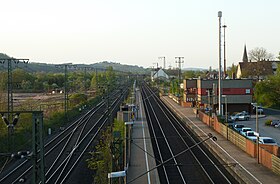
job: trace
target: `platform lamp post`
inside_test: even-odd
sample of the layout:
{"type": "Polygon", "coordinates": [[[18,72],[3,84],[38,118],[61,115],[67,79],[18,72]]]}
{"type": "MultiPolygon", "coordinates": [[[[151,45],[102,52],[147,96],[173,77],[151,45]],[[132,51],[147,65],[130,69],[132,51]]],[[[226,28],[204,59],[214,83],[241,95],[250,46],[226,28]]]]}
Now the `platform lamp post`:
{"type": "Polygon", "coordinates": [[[210,119],[211,113],[210,108],[211,110],[211,103],[210,105],[211,101],[210,97],[211,98],[210,90],[207,90],[208,96],[208,106],[207,104],[208,108],[208,118],[209,116],[208,121],[209,119],[208,123],[210,128],[210,124],[211,120],[210,119]]]}
{"type": "Polygon", "coordinates": [[[259,164],[260,163],[259,160],[259,133],[258,118],[258,104],[256,104],[256,126],[257,138],[256,142],[257,146],[257,163],[259,164]]]}
{"type": "Polygon", "coordinates": [[[226,120],[225,121],[227,128],[227,141],[228,139],[228,109],[227,105],[228,107],[227,100],[227,95],[222,95],[223,98],[225,98],[225,116],[226,120]]]}

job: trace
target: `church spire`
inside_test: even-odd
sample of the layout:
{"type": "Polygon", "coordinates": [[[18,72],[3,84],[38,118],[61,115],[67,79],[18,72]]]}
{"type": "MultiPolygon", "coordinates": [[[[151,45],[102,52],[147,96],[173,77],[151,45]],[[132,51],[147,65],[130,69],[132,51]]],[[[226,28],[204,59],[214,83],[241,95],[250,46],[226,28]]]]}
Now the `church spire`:
{"type": "Polygon", "coordinates": [[[242,61],[244,62],[248,62],[248,58],[246,49],[246,45],[245,43],[244,50],[243,57],[242,61]]]}

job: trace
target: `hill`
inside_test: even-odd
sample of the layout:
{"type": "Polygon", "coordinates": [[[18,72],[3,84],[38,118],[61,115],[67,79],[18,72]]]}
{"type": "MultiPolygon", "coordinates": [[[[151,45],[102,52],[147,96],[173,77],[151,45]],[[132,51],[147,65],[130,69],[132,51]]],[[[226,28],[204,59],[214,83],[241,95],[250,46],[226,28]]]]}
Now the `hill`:
{"type": "MultiPolygon", "coordinates": [[[[119,63],[104,61],[103,62],[95,63],[87,65],[85,64],[74,64],[76,67],[71,68],[74,69],[80,68],[81,69],[85,67],[91,67],[94,71],[94,69],[101,70],[105,70],[107,67],[112,66],[115,71],[131,73],[136,74],[145,74],[149,73],[149,70],[135,65],[134,66],[130,65],[124,65],[119,63]]],[[[62,72],[65,70],[61,67],[56,67],[58,66],[54,64],[40,63],[35,63],[29,62],[28,64],[22,63],[17,63],[19,64],[12,63],[12,67],[15,68],[21,68],[29,72],[38,72],[57,73],[62,72]]],[[[7,70],[7,64],[0,64],[0,71],[4,71],[7,70]]],[[[1,59],[5,59],[12,58],[8,56],[8,55],[0,53],[0,57],[1,59]]]]}
{"type": "Polygon", "coordinates": [[[112,66],[114,70],[118,71],[134,73],[143,74],[145,74],[149,72],[149,70],[142,67],[140,67],[136,65],[132,66],[134,65],[128,65],[117,63],[105,61],[97,63],[95,63],[90,65],[91,67],[96,68],[101,68],[105,69],[110,66],[112,66]]]}

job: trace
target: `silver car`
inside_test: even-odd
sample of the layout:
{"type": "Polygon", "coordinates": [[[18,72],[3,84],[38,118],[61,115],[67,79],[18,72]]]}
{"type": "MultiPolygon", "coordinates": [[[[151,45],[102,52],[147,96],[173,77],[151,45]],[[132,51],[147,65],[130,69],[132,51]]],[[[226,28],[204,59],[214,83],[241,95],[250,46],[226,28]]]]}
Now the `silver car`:
{"type": "Polygon", "coordinates": [[[252,129],[248,127],[243,127],[240,132],[241,135],[246,136],[246,132],[251,131],[252,131],[252,129]]]}
{"type": "Polygon", "coordinates": [[[259,143],[261,144],[276,145],[277,145],[277,143],[273,138],[269,137],[259,137],[259,143]]]}
{"type": "Polygon", "coordinates": [[[229,117],[234,121],[245,120],[249,120],[250,119],[250,115],[246,112],[245,111],[241,112],[231,116],[229,117]]]}

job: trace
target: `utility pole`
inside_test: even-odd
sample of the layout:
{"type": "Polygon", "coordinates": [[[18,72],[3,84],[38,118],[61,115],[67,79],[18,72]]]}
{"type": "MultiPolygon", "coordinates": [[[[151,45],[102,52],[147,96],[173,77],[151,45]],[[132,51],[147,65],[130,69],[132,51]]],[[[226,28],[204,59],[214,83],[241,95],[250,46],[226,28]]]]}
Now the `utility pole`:
{"type": "Polygon", "coordinates": [[[41,183],[42,184],[46,183],[45,182],[45,169],[44,154],[44,150],[43,129],[43,111],[16,111],[4,112],[0,112],[0,113],[4,122],[5,123],[6,123],[8,127],[15,127],[19,120],[19,115],[25,113],[32,114],[32,153],[26,156],[31,159],[33,164],[33,169],[32,167],[33,172],[32,183],[37,184],[41,183]],[[5,114],[10,113],[15,114],[15,116],[11,124],[5,115],[5,114]]]}
{"type": "Polygon", "coordinates": [[[95,73],[96,79],[95,78],[96,82],[96,95],[95,96],[99,95],[98,94],[98,85],[99,87],[98,74],[97,69],[95,69],[95,73]]]}
{"type": "Polygon", "coordinates": [[[178,72],[179,84],[181,80],[181,64],[184,63],[184,59],[183,61],[184,57],[175,57],[175,62],[178,63],[178,72]]]}
{"type": "MultiPolygon", "coordinates": [[[[7,119],[9,123],[13,118],[11,113],[13,110],[13,88],[12,71],[12,62],[14,62],[14,64],[17,64],[21,62],[26,63],[30,62],[29,61],[29,59],[25,59],[7,58],[3,58],[5,59],[0,59],[0,64],[4,64],[7,63],[7,74],[8,72],[7,79],[7,111],[8,109],[7,115],[7,119]]],[[[13,143],[11,143],[11,138],[13,134],[14,130],[14,126],[11,126],[11,124],[10,124],[6,126],[8,126],[8,144],[9,150],[13,143]]]]}
{"type": "Polygon", "coordinates": [[[64,63],[66,64],[54,65],[58,68],[64,68],[64,114],[65,120],[66,122],[68,118],[67,114],[68,110],[68,99],[69,101],[68,96],[68,68],[72,68],[77,66],[76,65],[72,65],[72,63],[64,63]]]}
{"type": "MultiPolygon", "coordinates": [[[[86,80],[87,71],[91,70],[95,70],[94,69],[93,67],[81,67],[84,71],[84,92],[86,96],[87,93],[86,80]]],[[[97,69],[96,70],[97,72],[97,69]]]]}
{"type": "Polygon", "coordinates": [[[184,59],[183,61],[184,57],[175,57],[175,62],[178,63],[178,77],[179,85],[180,87],[181,77],[181,63],[184,63],[184,59]]]}
{"type": "Polygon", "coordinates": [[[225,31],[227,27],[226,25],[221,26],[224,28],[224,79],[225,79],[227,75],[226,72],[226,38],[225,31]]]}
{"type": "Polygon", "coordinates": [[[157,75],[156,74],[157,78],[155,80],[156,82],[156,86],[158,89],[158,73],[159,71],[158,62],[152,64],[156,64],[156,70],[155,71],[157,75]]]}
{"type": "Polygon", "coordinates": [[[218,115],[221,115],[221,97],[222,89],[221,91],[222,86],[221,81],[222,83],[221,78],[221,22],[222,12],[220,11],[218,12],[219,24],[219,71],[218,76],[219,74],[218,81],[219,88],[218,101],[219,104],[218,109],[218,115]]]}
{"type": "Polygon", "coordinates": [[[158,57],[158,59],[163,59],[163,69],[167,68],[166,67],[166,63],[165,56],[161,56],[163,57],[158,57]]]}
{"type": "Polygon", "coordinates": [[[9,111],[13,111],[13,88],[12,71],[12,62],[14,62],[16,64],[21,63],[19,62],[28,63],[29,61],[29,59],[21,59],[9,58],[7,59],[0,59],[0,64],[4,64],[7,63],[7,68],[8,72],[7,79],[7,85],[8,101],[7,106],[8,112],[8,116],[10,115],[9,111]]]}

